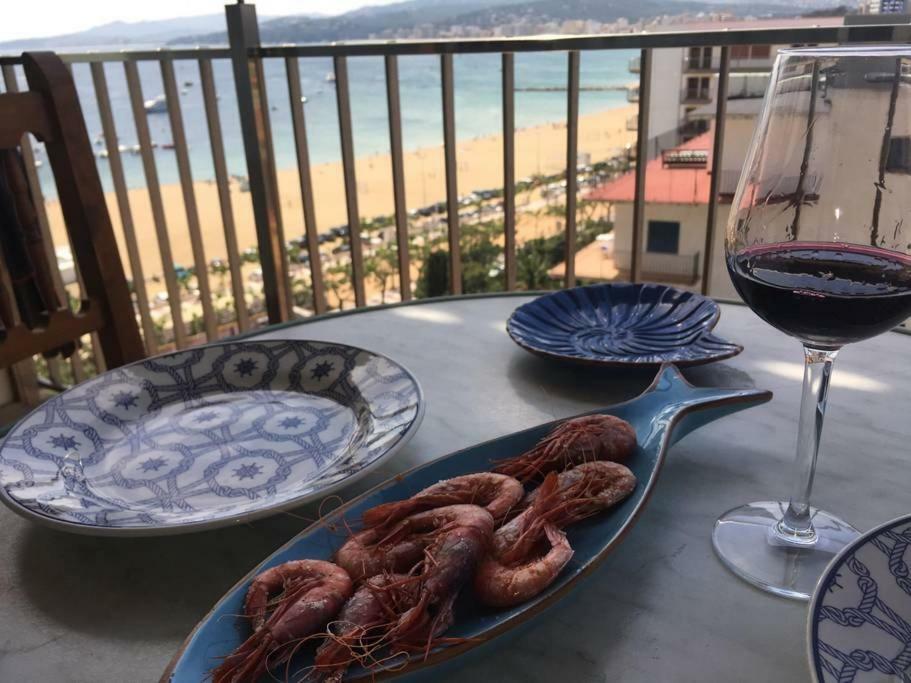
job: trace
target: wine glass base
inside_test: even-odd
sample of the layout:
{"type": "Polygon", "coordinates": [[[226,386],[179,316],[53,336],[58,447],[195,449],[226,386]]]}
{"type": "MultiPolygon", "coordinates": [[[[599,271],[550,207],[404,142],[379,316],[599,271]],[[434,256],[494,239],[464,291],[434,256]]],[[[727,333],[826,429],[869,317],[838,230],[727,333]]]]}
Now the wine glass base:
{"type": "Polygon", "coordinates": [[[789,542],[774,531],[788,506],[787,502],[763,501],[748,504],[728,511],[717,520],[712,537],[714,549],[721,561],[732,571],[746,581],[763,590],[792,599],[809,600],[821,575],[834,556],[849,543],[859,536],[859,532],[847,523],[828,513],[814,508],[809,509],[816,534],[815,542],[807,543],[805,539],[789,542]]]}

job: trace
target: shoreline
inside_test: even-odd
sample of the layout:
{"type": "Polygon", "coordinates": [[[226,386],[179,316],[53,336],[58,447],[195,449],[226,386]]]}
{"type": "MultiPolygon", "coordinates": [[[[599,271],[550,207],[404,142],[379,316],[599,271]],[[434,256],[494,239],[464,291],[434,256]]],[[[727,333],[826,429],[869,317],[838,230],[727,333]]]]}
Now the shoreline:
{"type": "MultiPolygon", "coordinates": [[[[515,130],[515,176],[517,181],[537,173],[550,174],[565,169],[566,122],[554,122],[515,130]]],[[[635,104],[585,114],[579,117],[578,156],[580,165],[608,158],[635,140],[635,131],[626,130],[626,120],[638,111],[635,104]]],[[[502,188],[502,135],[494,134],[457,142],[458,191],[461,196],[479,189],[502,188]]],[[[444,148],[440,145],[407,151],[403,154],[406,201],[409,210],[445,200],[444,148]]],[[[388,153],[357,157],[355,161],[359,213],[362,220],[394,213],[390,158],[388,153]]],[[[320,234],[347,223],[345,196],[341,161],[312,165],[311,170],[317,229],[320,234]]],[[[127,191],[145,279],[151,296],[165,288],[151,279],[162,272],[159,249],[146,188],[135,188],[127,191]]],[[[194,180],[194,189],[206,261],[226,257],[223,223],[215,180],[194,180]]],[[[173,261],[185,268],[194,265],[182,193],[179,183],[160,185],[173,261]]],[[[304,224],[297,166],[277,170],[282,223],[286,242],[304,235],[304,224]]],[[[249,192],[241,192],[238,182],[232,180],[230,188],[238,248],[242,251],[257,244],[249,192]]],[[[110,192],[105,195],[127,277],[132,277],[115,193],[110,192]]],[[[68,245],[59,204],[56,200],[47,200],[46,204],[54,245],[68,245]]]]}

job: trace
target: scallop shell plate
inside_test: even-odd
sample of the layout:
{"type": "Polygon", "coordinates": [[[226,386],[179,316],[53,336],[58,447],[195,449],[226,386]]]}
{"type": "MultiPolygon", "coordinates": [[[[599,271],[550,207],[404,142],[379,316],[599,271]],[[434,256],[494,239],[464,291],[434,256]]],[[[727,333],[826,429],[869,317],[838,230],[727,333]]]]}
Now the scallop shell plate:
{"type": "Polygon", "coordinates": [[[517,308],[507,322],[507,332],[516,343],[530,352],[547,357],[589,364],[612,365],[654,365],[669,362],[682,366],[703,364],[735,356],[744,349],[711,333],[720,316],[720,309],[713,300],[695,293],[657,284],[622,284],[594,285],[562,290],[540,297],[517,308]]]}

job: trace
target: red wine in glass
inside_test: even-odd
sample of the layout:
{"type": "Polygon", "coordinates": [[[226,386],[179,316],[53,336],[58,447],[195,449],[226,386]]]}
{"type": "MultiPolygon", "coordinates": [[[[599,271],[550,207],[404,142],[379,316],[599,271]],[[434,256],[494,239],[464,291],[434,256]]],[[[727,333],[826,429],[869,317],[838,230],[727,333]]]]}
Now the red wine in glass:
{"type": "Polygon", "coordinates": [[[911,257],[905,254],[869,246],[832,242],[788,242],[752,246],[728,256],[728,267],[735,288],[751,309],[767,322],[780,330],[816,347],[835,348],[872,337],[891,329],[911,316],[911,257]]]}

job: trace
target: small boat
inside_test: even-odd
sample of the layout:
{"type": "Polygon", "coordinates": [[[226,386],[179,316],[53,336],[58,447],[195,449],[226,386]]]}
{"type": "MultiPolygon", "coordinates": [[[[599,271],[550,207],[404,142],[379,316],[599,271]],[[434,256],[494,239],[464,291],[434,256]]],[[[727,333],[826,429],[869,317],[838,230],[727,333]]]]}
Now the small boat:
{"type": "Polygon", "coordinates": [[[147,114],[160,113],[167,113],[167,101],[165,95],[159,95],[144,102],[144,108],[147,114]]]}
{"type": "Polygon", "coordinates": [[[170,150],[174,149],[174,143],[172,142],[165,142],[160,144],[160,149],[170,150]]]}
{"type": "Polygon", "coordinates": [[[305,96],[301,96],[300,101],[302,104],[306,104],[308,100],[309,99],[305,96]]]}
{"type": "Polygon", "coordinates": [[[192,87],[194,85],[193,81],[189,80],[187,80],[183,82],[183,86],[186,88],[192,87]]]}
{"type": "Polygon", "coordinates": [[[129,147],[129,152],[132,154],[136,155],[140,153],[141,151],[141,147],[138,143],[129,147]]]}
{"type": "Polygon", "coordinates": [[[336,79],[334,72],[328,72],[325,77],[325,81],[328,83],[333,83],[337,80],[336,79]]]}
{"type": "Polygon", "coordinates": [[[105,159],[109,157],[109,153],[107,149],[102,149],[97,152],[97,156],[100,158],[105,159]]]}

